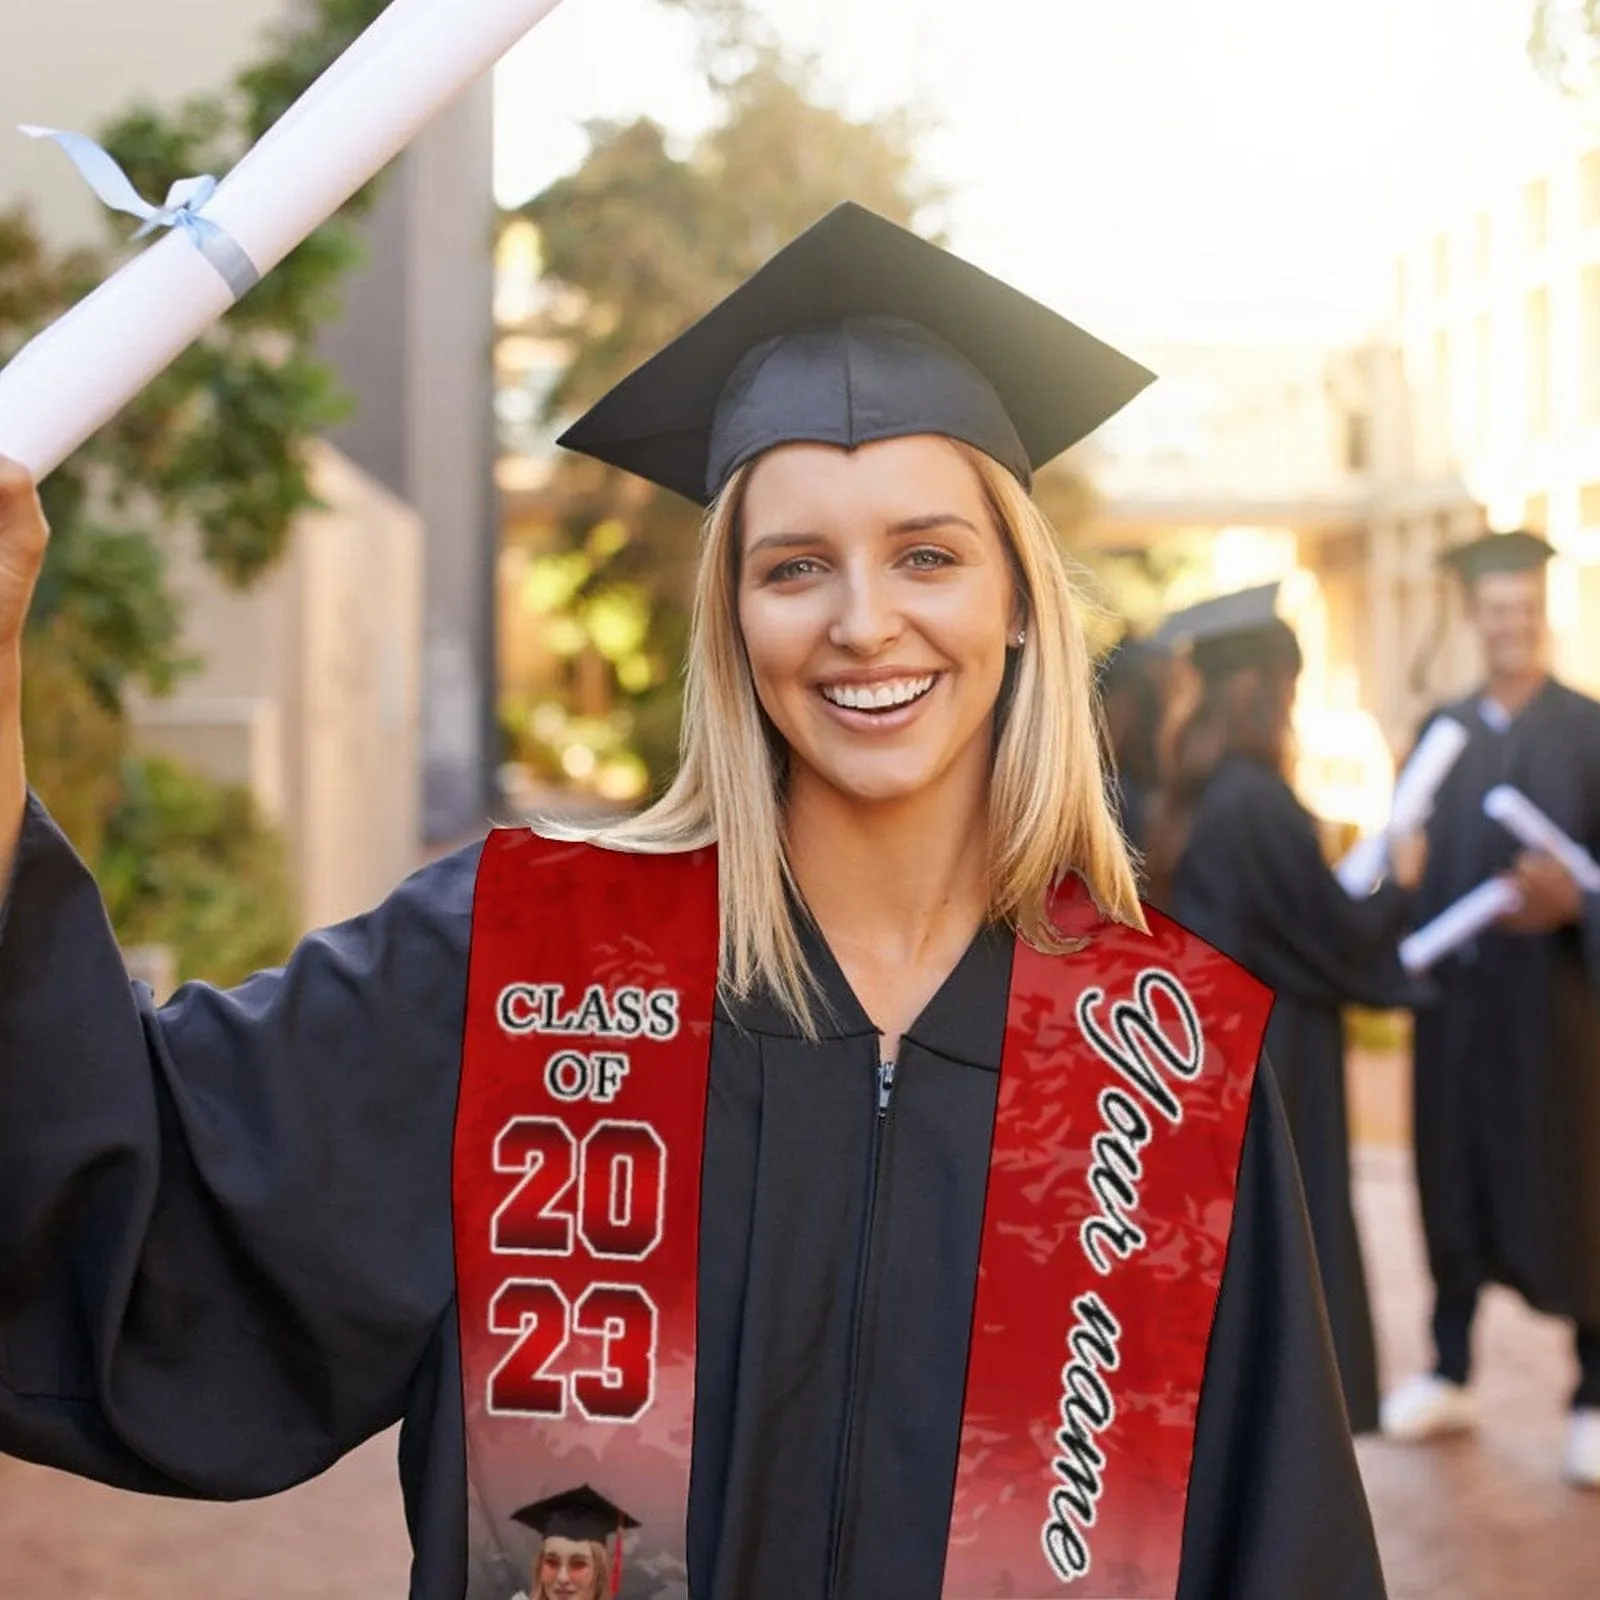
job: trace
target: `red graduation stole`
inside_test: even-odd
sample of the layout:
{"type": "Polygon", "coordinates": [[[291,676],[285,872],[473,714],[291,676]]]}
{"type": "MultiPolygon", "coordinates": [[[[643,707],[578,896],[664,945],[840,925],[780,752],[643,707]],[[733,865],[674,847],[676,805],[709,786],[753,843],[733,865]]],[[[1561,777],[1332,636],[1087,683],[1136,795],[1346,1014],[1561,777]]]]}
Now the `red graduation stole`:
{"type": "MultiPolygon", "coordinates": [[[[699,1201],[718,935],[715,855],[631,856],[504,829],[487,840],[477,883],[455,1148],[454,1219],[468,1460],[470,1600],[495,1592],[530,1541],[510,1532],[518,1507],[587,1483],[638,1521],[623,1579],[616,1548],[613,1590],[641,1597],[682,1582],[692,1429],[699,1201]]],[[[1057,926],[1091,940],[1081,954],[1051,958],[1017,942],[987,1196],[943,1600],[1062,1596],[1077,1600],[1174,1600],[1202,1374],[1227,1250],[1243,1134],[1271,996],[1257,981],[1175,924],[1152,912],[1150,936],[1104,921],[1075,879],[1056,898],[1057,926]]]]}

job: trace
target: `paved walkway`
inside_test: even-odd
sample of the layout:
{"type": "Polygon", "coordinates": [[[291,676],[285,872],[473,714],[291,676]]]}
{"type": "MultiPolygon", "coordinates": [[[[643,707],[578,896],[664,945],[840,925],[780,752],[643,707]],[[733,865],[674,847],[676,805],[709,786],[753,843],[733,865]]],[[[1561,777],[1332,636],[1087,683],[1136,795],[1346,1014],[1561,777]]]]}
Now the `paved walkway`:
{"type": "MultiPolygon", "coordinates": [[[[0,1459],[0,1600],[397,1600],[405,1594],[406,1550],[389,1438],[357,1453],[320,1481],[269,1502],[221,1508],[142,1500],[0,1459]]],[[[1564,1397],[1573,1379],[1563,1329],[1528,1314],[1508,1295],[1487,1303],[1480,1338],[1488,1426],[1480,1440],[1414,1451],[1371,1440],[1360,1448],[1394,1600],[1593,1600],[1600,1595],[1600,1497],[1565,1489],[1557,1475],[1564,1397]]],[[[1383,1336],[1384,1369],[1390,1379],[1413,1371],[1424,1357],[1425,1288],[1407,1157],[1399,1147],[1367,1146],[1357,1156],[1359,1202],[1383,1336]]],[[[1383,1062],[1357,1074],[1358,1126],[1393,1137],[1404,1117],[1397,1072],[1383,1062]]]]}

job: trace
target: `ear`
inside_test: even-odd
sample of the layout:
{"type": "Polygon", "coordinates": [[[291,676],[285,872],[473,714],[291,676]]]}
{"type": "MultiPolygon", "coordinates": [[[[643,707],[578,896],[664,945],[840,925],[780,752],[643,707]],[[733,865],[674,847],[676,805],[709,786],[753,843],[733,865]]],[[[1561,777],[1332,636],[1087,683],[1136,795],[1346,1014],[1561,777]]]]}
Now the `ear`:
{"type": "Polygon", "coordinates": [[[1022,585],[1013,573],[1011,585],[1012,593],[1006,630],[1008,641],[1015,641],[1019,634],[1025,634],[1030,620],[1030,610],[1022,585]]]}

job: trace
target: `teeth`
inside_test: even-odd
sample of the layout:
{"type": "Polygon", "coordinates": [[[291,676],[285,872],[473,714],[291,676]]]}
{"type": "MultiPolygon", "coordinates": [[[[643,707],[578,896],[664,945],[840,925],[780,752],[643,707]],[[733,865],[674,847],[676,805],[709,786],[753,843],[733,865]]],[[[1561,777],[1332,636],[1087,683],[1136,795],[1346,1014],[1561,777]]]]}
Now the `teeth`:
{"type": "Polygon", "coordinates": [[[918,699],[932,688],[936,675],[930,674],[919,678],[898,680],[872,685],[842,685],[824,686],[821,692],[830,702],[847,709],[874,710],[893,708],[918,699]]]}

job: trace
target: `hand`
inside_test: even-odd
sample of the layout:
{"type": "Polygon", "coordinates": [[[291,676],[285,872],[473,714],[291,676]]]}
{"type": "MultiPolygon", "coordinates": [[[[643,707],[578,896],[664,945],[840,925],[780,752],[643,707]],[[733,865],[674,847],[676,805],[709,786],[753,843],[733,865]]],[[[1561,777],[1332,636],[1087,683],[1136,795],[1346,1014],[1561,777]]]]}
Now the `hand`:
{"type": "Polygon", "coordinates": [[[24,468],[0,455],[0,648],[13,648],[20,639],[35,586],[44,560],[48,530],[32,480],[24,468]]]}
{"type": "Polygon", "coordinates": [[[1500,918],[1500,925],[1510,931],[1533,935],[1547,934],[1577,922],[1583,914],[1583,894],[1577,883],[1560,863],[1547,855],[1529,852],[1518,856],[1511,876],[1522,898],[1521,908],[1500,918]]]}
{"type": "Polygon", "coordinates": [[[1392,836],[1389,841],[1390,876],[1400,888],[1409,891],[1415,889],[1421,881],[1427,863],[1428,847],[1425,833],[1419,829],[1404,834],[1392,836]]]}

